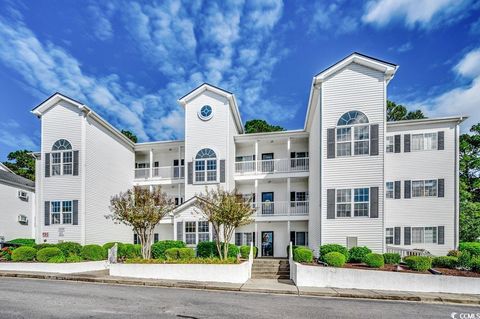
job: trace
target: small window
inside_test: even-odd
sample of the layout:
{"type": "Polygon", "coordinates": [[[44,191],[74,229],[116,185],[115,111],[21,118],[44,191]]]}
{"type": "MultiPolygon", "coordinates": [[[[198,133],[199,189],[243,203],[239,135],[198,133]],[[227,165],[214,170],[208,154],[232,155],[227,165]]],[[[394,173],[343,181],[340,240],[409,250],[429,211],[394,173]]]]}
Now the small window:
{"type": "Polygon", "coordinates": [[[68,141],[64,139],[59,139],[61,140],[57,140],[52,147],[52,151],[57,151],[70,150],[72,149],[71,145],[68,141]]]}
{"type": "Polygon", "coordinates": [[[423,197],[424,195],[424,181],[412,181],[412,197],[423,197]]]}
{"type": "Polygon", "coordinates": [[[369,123],[367,118],[366,115],[361,112],[357,111],[350,111],[342,115],[337,124],[338,126],[347,125],[352,125],[365,123],[369,123]]]}
{"type": "Polygon", "coordinates": [[[358,238],[356,237],[347,237],[346,239],[347,249],[350,249],[354,247],[357,247],[358,242],[358,238]]]}
{"type": "Polygon", "coordinates": [[[422,227],[413,227],[412,230],[412,244],[417,244],[424,243],[424,228],[422,227]]]}
{"type": "Polygon", "coordinates": [[[189,221],[185,222],[185,238],[186,244],[192,245],[196,245],[196,222],[194,221],[189,221]]]}
{"type": "Polygon", "coordinates": [[[393,199],[394,197],[394,182],[386,182],[386,198],[389,199],[393,199]]]}
{"type": "Polygon", "coordinates": [[[436,150],[438,145],[437,140],[437,134],[436,132],[434,133],[426,133],[424,137],[424,144],[425,150],[436,150]]]}
{"type": "Polygon", "coordinates": [[[51,166],[52,176],[61,175],[61,169],[62,165],[61,164],[61,158],[62,154],[60,153],[52,153],[51,156],[51,166]]]}
{"type": "Polygon", "coordinates": [[[437,195],[437,180],[426,180],[425,183],[425,196],[428,197],[436,197],[437,195]]]}
{"type": "Polygon", "coordinates": [[[394,151],[394,136],[387,136],[386,139],[386,144],[385,142],[386,148],[386,152],[389,153],[393,153],[394,151]]]}
{"type": "Polygon", "coordinates": [[[369,215],[369,188],[357,188],[359,189],[354,189],[354,216],[357,217],[368,217],[369,215]]]}
{"type": "Polygon", "coordinates": [[[209,222],[207,221],[199,221],[198,224],[198,241],[200,242],[204,241],[208,241],[210,240],[209,235],[209,222]]]}
{"type": "Polygon", "coordinates": [[[308,232],[295,232],[295,243],[293,243],[297,246],[307,246],[308,244],[308,232]]]}
{"type": "Polygon", "coordinates": [[[65,224],[72,224],[72,201],[63,201],[62,204],[62,223],[65,224]]]}
{"type": "Polygon", "coordinates": [[[425,232],[425,243],[437,243],[437,227],[425,227],[424,234],[425,232]]]}
{"type": "Polygon", "coordinates": [[[238,246],[242,246],[242,233],[235,233],[235,245],[238,246]]]}
{"type": "Polygon", "coordinates": [[[351,217],[351,189],[338,189],[337,192],[337,217],[351,217]]]}
{"type": "Polygon", "coordinates": [[[61,202],[59,201],[52,201],[50,205],[51,207],[51,224],[60,224],[61,222],[61,202]]]}
{"type": "Polygon", "coordinates": [[[394,244],[394,228],[386,228],[386,244],[394,244]]]}
{"type": "Polygon", "coordinates": [[[337,131],[337,156],[350,156],[351,154],[351,128],[338,128],[337,131]]]}
{"type": "Polygon", "coordinates": [[[354,155],[368,155],[369,153],[369,126],[360,126],[354,128],[354,155]]]}

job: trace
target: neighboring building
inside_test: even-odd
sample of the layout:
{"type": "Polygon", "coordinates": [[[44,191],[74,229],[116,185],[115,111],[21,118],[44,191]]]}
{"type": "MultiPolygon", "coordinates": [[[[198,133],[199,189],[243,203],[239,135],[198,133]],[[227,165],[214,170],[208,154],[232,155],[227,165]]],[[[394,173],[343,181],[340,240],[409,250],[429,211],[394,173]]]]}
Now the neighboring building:
{"type": "Polygon", "coordinates": [[[110,197],[135,185],[149,187],[161,186],[179,205],[157,228],[154,240],[179,239],[193,246],[204,240],[211,240],[214,235],[210,226],[194,207],[195,196],[205,191],[205,187],[235,188],[246,196],[251,196],[257,211],[252,224],[237,229],[234,240],[237,245],[254,242],[262,256],[285,257],[290,240],[297,245],[308,245],[317,252],[320,244],[337,243],[347,246],[367,246],[378,252],[385,251],[387,245],[408,248],[422,248],[436,254],[445,253],[458,245],[458,149],[459,125],[465,117],[456,117],[386,123],[386,108],[387,86],[397,70],[397,65],[354,53],[313,77],[304,129],[271,133],[245,134],[235,97],[232,93],[208,84],[202,85],[178,100],[185,110],[185,140],[133,143],[84,104],[57,93],[31,111],[42,120],[41,150],[37,155],[37,212],[37,241],[55,242],[73,240],[83,244],[116,241],[130,242],[135,240],[131,230],[106,219],[110,197]]]}
{"type": "Polygon", "coordinates": [[[0,162],[0,201],[1,205],[0,210],[0,242],[7,241],[17,238],[34,238],[35,234],[35,225],[34,221],[35,213],[35,183],[27,179],[15,174],[7,167],[0,162]]]}

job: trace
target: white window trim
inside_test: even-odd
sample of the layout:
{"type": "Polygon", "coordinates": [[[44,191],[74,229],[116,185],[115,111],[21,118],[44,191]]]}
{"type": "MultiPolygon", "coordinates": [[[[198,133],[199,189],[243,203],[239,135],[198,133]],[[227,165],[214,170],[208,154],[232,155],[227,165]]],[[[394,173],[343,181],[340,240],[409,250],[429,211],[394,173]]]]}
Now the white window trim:
{"type": "Polygon", "coordinates": [[[411,236],[410,234],[411,245],[427,246],[430,245],[438,245],[439,237],[438,226],[404,226],[407,227],[411,227],[411,236]],[[423,230],[423,236],[422,241],[421,243],[415,242],[413,242],[413,229],[415,228],[419,228],[423,230]],[[426,242],[426,228],[431,228],[435,229],[435,237],[431,237],[434,238],[435,242],[426,242]]]}
{"type": "Polygon", "coordinates": [[[438,179],[420,179],[416,180],[412,180],[411,183],[411,197],[412,199],[423,198],[438,198],[438,179]],[[436,181],[435,191],[435,195],[426,195],[426,187],[425,185],[427,181],[436,181]],[[423,182],[423,195],[421,196],[414,196],[414,190],[413,183],[416,182],[423,182]]]}
{"type": "Polygon", "coordinates": [[[395,151],[395,137],[394,135],[390,135],[385,137],[385,153],[394,153],[395,151]],[[390,146],[389,143],[386,142],[390,140],[391,138],[391,142],[392,150],[390,151],[388,151],[388,146],[390,146]]]}
{"type": "Polygon", "coordinates": [[[369,218],[370,216],[370,207],[371,197],[370,186],[358,186],[360,187],[350,188],[341,188],[335,189],[335,218],[338,219],[363,218],[369,218]],[[356,189],[368,189],[368,202],[355,202],[354,194],[355,190],[356,189]],[[366,216],[355,216],[355,203],[367,203],[368,213],[366,216]],[[340,190],[347,190],[350,189],[350,202],[338,202],[337,199],[337,191],[340,190]],[[338,214],[338,204],[350,204],[351,206],[350,212],[350,216],[343,216],[339,217],[338,214]]]}
{"type": "Polygon", "coordinates": [[[193,166],[193,184],[201,185],[206,184],[215,184],[219,183],[219,162],[218,158],[207,158],[203,159],[194,159],[193,166]],[[208,172],[213,172],[213,170],[208,170],[207,167],[207,161],[209,161],[210,160],[215,160],[216,164],[216,170],[215,168],[216,175],[216,179],[213,181],[208,181],[207,178],[208,172]],[[204,162],[204,164],[205,170],[203,170],[204,174],[204,180],[202,181],[197,181],[197,177],[196,172],[197,174],[196,163],[199,162],[204,162]]]}
{"type": "Polygon", "coordinates": [[[53,200],[51,201],[50,202],[50,225],[73,225],[73,200],[53,200]],[[52,203],[54,202],[59,202],[60,204],[60,208],[59,212],[53,212],[53,207],[52,203]],[[65,202],[70,202],[71,211],[64,211],[63,208],[63,203],[65,202]],[[64,214],[65,214],[67,213],[71,214],[71,222],[69,223],[65,223],[64,220],[64,214]],[[53,223],[53,214],[59,214],[60,216],[60,222],[58,223],[53,223]]]}
{"type": "Polygon", "coordinates": [[[51,151],[50,160],[50,177],[67,175],[68,176],[73,175],[73,161],[74,153],[72,149],[68,150],[56,151],[51,151]],[[60,154],[60,163],[53,163],[53,154],[60,154]],[[56,165],[60,165],[60,174],[53,174],[53,166],[55,166],[56,165]],[[65,153],[69,153],[67,152],[71,153],[71,161],[65,163],[64,161],[65,153]],[[70,164],[71,166],[71,173],[65,173],[64,170],[64,165],[66,164],[70,164]]]}
{"type": "Polygon", "coordinates": [[[395,199],[395,182],[386,182],[385,185],[385,198],[388,199],[395,199]],[[392,189],[391,192],[392,196],[390,197],[388,197],[388,193],[389,191],[387,185],[390,184],[392,185],[392,189]]]}
{"type": "Polygon", "coordinates": [[[370,156],[371,148],[370,123],[362,123],[358,124],[338,126],[335,127],[335,156],[338,157],[344,158],[351,157],[361,157],[370,156]],[[364,140],[355,140],[355,127],[362,127],[367,125],[368,129],[368,143],[369,148],[367,154],[355,154],[355,142],[363,142],[367,141],[366,139],[364,140]],[[350,140],[348,141],[338,141],[337,138],[337,130],[343,128],[350,128],[350,140]],[[350,144],[350,155],[338,155],[337,151],[338,149],[338,144],[344,144],[349,142],[350,144]]]}
{"type": "Polygon", "coordinates": [[[385,228],[385,244],[388,245],[394,245],[395,243],[395,228],[393,227],[389,227],[385,228]],[[387,230],[388,230],[391,229],[392,231],[392,235],[387,235],[387,230]],[[391,243],[387,243],[387,238],[391,238],[392,240],[392,242],[391,243]]]}
{"type": "MultiPolygon", "coordinates": [[[[185,242],[188,247],[194,247],[198,245],[199,241],[198,242],[199,237],[199,233],[206,234],[208,233],[206,232],[199,232],[199,227],[198,222],[207,221],[207,220],[200,219],[202,220],[193,219],[189,218],[190,219],[176,220],[176,222],[182,222],[183,228],[183,236],[182,240],[185,242]],[[191,222],[195,223],[195,244],[187,244],[186,237],[187,234],[186,229],[186,224],[187,222],[191,222]]],[[[212,226],[210,222],[208,226],[209,227],[208,232],[209,236],[209,240],[212,240],[213,236],[212,235],[212,226]]],[[[193,232],[188,232],[188,234],[193,234],[193,232]]]]}
{"type": "Polygon", "coordinates": [[[423,133],[413,133],[411,134],[410,149],[411,152],[433,151],[437,151],[438,149],[438,132],[425,132],[423,133]],[[426,149],[426,134],[434,134],[436,137],[436,143],[434,148],[430,149],[426,149]],[[413,135],[423,135],[423,145],[422,149],[414,149],[413,146],[413,135]]]}

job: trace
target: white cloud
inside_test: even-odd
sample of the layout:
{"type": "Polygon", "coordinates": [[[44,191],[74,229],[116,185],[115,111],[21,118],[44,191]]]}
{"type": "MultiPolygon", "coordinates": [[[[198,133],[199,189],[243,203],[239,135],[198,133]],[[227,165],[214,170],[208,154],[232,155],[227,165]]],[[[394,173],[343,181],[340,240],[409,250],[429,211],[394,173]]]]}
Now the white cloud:
{"type": "Polygon", "coordinates": [[[470,116],[463,126],[463,130],[466,131],[472,125],[480,122],[480,67],[480,47],[467,53],[458,63],[453,69],[455,73],[464,78],[468,83],[451,89],[437,96],[422,101],[418,101],[411,103],[414,108],[421,108],[426,111],[428,115],[435,116],[462,115],[470,116]]]}
{"type": "Polygon", "coordinates": [[[93,4],[88,6],[87,9],[89,11],[90,15],[91,24],[93,28],[93,34],[99,39],[104,41],[113,38],[113,28],[110,20],[115,10],[115,7],[113,3],[105,1],[99,2],[100,6],[94,5],[93,4]]]}
{"type": "Polygon", "coordinates": [[[32,151],[37,149],[37,143],[34,142],[31,137],[26,135],[22,133],[12,133],[11,131],[4,129],[0,129],[0,142],[5,145],[14,149],[23,149],[32,150],[32,151]]]}
{"type": "Polygon", "coordinates": [[[318,33],[319,30],[328,31],[335,35],[349,33],[355,31],[359,25],[360,19],[356,17],[354,13],[350,12],[346,12],[345,7],[352,11],[352,6],[348,4],[345,5],[345,0],[337,0],[332,2],[328,2],[317,0],[313,6],[313,14],[309,28],[309,33],[318,33]]]}
{"type": "Polygon", "coordinates": [[[413,28],[417,26],[428,28],[439,25],[443,23],[461,19],[466,15],[474,0],[375,0],[369,2],[366,6],[362,20],[366,23],[372,24],[382,27],[394,21],[403,21],[408,28],[413,28]]]}

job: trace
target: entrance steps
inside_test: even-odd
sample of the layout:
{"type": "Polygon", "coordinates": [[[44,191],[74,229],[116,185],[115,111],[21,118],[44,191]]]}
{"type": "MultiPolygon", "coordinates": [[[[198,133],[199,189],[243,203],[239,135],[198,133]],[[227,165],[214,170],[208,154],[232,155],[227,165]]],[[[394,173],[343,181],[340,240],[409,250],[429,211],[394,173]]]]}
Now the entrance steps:
{"type": "Polygon", "coordinates": [[[290,279],[290,267],[288,259],[276,259],[258,258],[254,259],[252,267],[252,278],[257,279],[290,279]]]}

